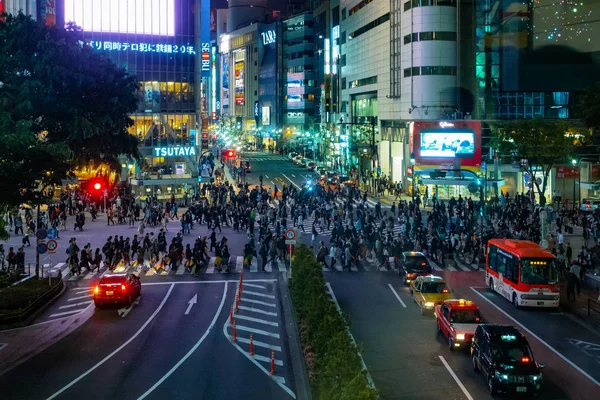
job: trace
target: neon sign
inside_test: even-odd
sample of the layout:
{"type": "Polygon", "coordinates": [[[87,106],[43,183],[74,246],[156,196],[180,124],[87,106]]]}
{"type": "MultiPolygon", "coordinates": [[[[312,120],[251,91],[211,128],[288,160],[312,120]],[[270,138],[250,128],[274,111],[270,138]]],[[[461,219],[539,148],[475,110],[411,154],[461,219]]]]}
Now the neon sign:
{"type": "Polygon", "coordinates": [[[265,32],[261,32],[262,39],[263,41],[263,45],[266,45],[271,44],[276,42],[276,32],[273,30],[269,30],[265,32]]]}
{"type": "Polygon", "coordinates": [[[194,46],[184,45],[160,44],[138,43],[103,41],[90,41],[88,44],[96,50],[103,51],[131,51],[149,53],[178,54],[186,54],[195,55],[196,53],[194,46]]]}
{"type": "Polygon", "coordinates": [[[196,156],[196,151],[195,147],[189,146],[177,146],[175,147],[158,147],[154,148],[154,155],[157,157],[164,157],[185,156],[196,156]]]}
{"type": "Polygon", "coordinates": [[[202,53],[201,56],[201,69],[204,76],[204,72],[209,72],[210,70],[210,52],[211,48],[210,43],[202,43],[201,46],[202,53]]]}

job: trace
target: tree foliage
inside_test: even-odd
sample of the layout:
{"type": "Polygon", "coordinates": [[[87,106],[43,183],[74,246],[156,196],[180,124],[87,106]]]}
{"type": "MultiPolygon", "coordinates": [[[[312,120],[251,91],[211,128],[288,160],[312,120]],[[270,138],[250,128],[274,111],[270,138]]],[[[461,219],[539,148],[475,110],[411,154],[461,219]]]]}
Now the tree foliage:
{"type": "Polygon", "coordinates": [[[0,190],[0,205],[12,208],[24,202],[40,202],[45,188],[58,184],[77,167],[104,163],[119,171],[119,154],[132,158],[139,158],[137,139],[126,131],[132,122],[128,115],[137,109],[138,84],[135,78],[84,43],[80,29],[72,25],[64,29],[46,26],[20,13],[15,16],[8,15],[0,25],[0,114],[0,184],[9,190],[0,190]]]}
{"type": "MultiPolygon", "coordinates": [[[[581,97],[580,110],[580,117],[587,127],[592,128],[600,128],[600,81],[587,88],[581,97]]],[[[600,140],[598,140],[598,144],[600,144],[600,140]]]]}
{"type": "Polygon", "coordinates": [[[565,121],[548,121],[540,119],[520,120],[504,123],[495,130],[490,144],[497,154],[518,162],[522,170],[529,173],[537,190],[541,205],[545,204],[544,194],[547,187],[549,175],[553,167],[562,163],[570,162],[576,146],[583,142],[584,137],[582,132],[565,121]],[[541,182],[536,181],[539,176],[541,182]]]}

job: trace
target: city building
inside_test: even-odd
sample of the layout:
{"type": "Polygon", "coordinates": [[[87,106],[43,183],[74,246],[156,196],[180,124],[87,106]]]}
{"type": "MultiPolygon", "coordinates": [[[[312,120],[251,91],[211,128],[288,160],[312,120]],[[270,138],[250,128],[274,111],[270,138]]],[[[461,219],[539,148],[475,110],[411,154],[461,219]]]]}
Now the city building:
{"type": "Polygon", "coordinates": [[[141,84],[139,108],[131,117],[133,122],[129,132],[139,139],[143,164],[123,160],[122,180],[129,179],[136,196],[154,195],[164,199],[174,194],[177,198],[194,192],[198,179],[198,160],[201,154],[199,131],[201,122],[200,111],[206,109],[206,88],[202,84],[203,77],[208,75],[208,70],[202,63],[203,53],[210,50],[201,45],[201,34],[199,27],[202,7],[199,0],[141,0],[136,3],[114,2],[107,4],[99,2],[91,3],[94,7],[83,7],[83,0],[64,0],[61,18],[65,22],[74,22],[83,28],[82,39],[96,50],[103,52],[117,64],[138,78],[141,84]]]}
{"type": "Polygon", "coordinates": [[[29,15],[36,19],[38,18],[38,0],[0,0],[0,14],[4,12],[8,14],[11,14],[15,15],[21,12],[26,15],[29,15]]]}

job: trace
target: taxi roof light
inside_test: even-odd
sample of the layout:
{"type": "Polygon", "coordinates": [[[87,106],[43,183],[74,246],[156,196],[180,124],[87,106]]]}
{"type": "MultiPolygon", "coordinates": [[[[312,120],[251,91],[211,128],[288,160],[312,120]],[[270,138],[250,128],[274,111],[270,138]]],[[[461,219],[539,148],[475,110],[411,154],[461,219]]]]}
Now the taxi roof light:
{"type": "Polygon", "coordinates": [[[516,336],[514,335],[501,335],[501,339],[504,341],[514,341],[516,340],[516,336]]]}
{"type": "Polygon", "coordinates": [[[524,363],[529,363],[531,361],[529,357],[522,357],[521,362],[524,363]]]}

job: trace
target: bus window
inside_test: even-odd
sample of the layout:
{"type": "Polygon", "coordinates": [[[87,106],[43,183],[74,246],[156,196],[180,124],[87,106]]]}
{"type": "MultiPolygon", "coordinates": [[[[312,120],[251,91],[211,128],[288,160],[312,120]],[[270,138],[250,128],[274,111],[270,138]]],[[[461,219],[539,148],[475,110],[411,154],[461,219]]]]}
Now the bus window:
{"type": "Polygon", "coordinates": [[[506,259],[505,273],[504,277],[514,283],[518,283],[518,276],[519,278],[518,269],[518,264],[516,260],[512,259],[506,259]]]}
{"type": "Polygon", "coordinates": [[[558,283],[558,271],[556,267],[555,260],[548,259],[544,260],[529,260],[525,259],[521,261],[521,282],[527,284],[554,284],[558,283]]]}
{"type": "Polygon", "coordinates": [[[493,270],[493,271],[497,271],[496,258],[497,250],[496,246],[491,245],[489,249],[488,256],[488,262],[489,268],[493,270]]]}
{"type": "Polygon", "coordinates": [[[507,257],[500,253],[497,256],[497,267],[496,271],[500,274],[504,276],[506,273],[506,265],[508,261],[509,261],[507,257]]]}

